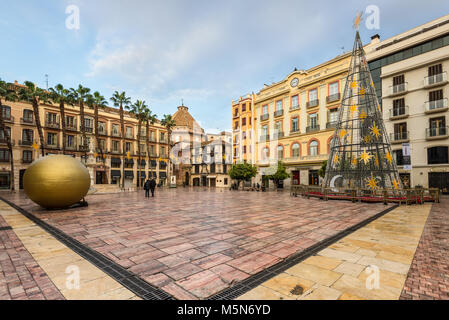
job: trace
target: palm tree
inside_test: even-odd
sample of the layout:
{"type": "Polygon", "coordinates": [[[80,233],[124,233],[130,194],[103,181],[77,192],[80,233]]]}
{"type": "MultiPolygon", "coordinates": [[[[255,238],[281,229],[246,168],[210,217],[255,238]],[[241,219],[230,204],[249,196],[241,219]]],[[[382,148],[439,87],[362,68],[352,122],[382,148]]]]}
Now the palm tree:
{"type": "MultiPolygon", "coordinates": [[[[176,125],[176,124],[171,115],[165,115],[164,113],[163,118],[161,121],[161,125],[165,127],[167,129],[168,147],[168,154],[170,158],[171,150],[171,136],[172,130],[176,125]]],[[[171,166],[172,165],[170,161],[170,168],[171,166]]],[[[173,172],[171,167],[170,171],[173,172]]]]}
{"type": "Polygon", "coordinates": [[[103,164],[105,164],[105,159],[101,145],[99,142],[99,108],[104,109],[107,105],[108,103],[102,95],[97,91],[93,93],[93,95],[88,96],[87,102],[89,106],[94,108],[94,119],[95,133],[96,147],[96,151],[98,150],[100,153],[101,159],[102,157],[103,164]]]}
{"type": "Polygon", "coordinates": [[[146,101],[137,100],[136,103],[135,103],[130,106],[126,106],[126,109],[129,110],[130,114],[134,115],[137,118],[138,122],[138,132],[137,136],[138,144],[138,170],[137,187],[141,186],[140,185],[141,173],[141,142],[140,144],[141,138],[141,131],[142,123],[147,120],[146,119],[146,118],[148,107],[145,102],[146,101]]]}
{"type": "Polygon", "coordinates": [[[122,169],[122,188],[124,188],[124,183],[125,179],[124,174],[124,168],[125,150],[125,146],[124,137],[125,133],[124,122],[124,110],[123,108],[127,106],[131,103],[131,99],[130,97],[126,97],[126,93],[124,92],[119,93],[118,91],[115,91],[113,95],[110,99],[113,103],[115,107],[119,107],[120,120],[121,130],[121,134],[122,154],[122,158],[123,164],[122,169]]]}
{"type": "Polygon", "coordinates": [[[49,103],[50,101],[48,94],[43,89],[39,88],[33,83],[29,81],[25,81],[25,87],[20,89],[18,93],[18,96],[20,100],[28,102],[32,104],[34,117],[35,117],[35,121],[38,132],[41,148],[42,156],[45,156],[45,142],[43,134],[42,127],[40,120],[39,107],[40,103],[49,103]]]}
{"type": "Polygon", "coordinates": [[[151,175],[152,174],[151,163],[149,151],[150,150],[149,145],[149,139],[150,125],[153,125],[157,120],[157,115],[152,113],[152,111],[148,108],[146,111],[145,117],[146,129],[146,139],[147,151],[147,155],[150,171],[151,175]]]}
{"type": "Polygon", "coordinates": [[[71,93],[71,96],[76,103],[78,103],[78,105],[80,109],[80,118],[81,126],[80,126],[83,142],[83,148],[85,159],[87,156],[87,151],[88,149],[86,132],[85,123],[84,105],[87,101],[87,99],[89,95],[90,89],[82,86],[83,85],[79,85],[77,89],[72,88],[70,89],[71,93]]]}
{"type": "Polygon", "coordinates": [[[10,187],[11,191],[15,191],[14,182],[14,166],[13,151],[11,139],[9,133],[6,128],[3,117],[3,112],[2,99],[5,101],[16,101],[17,97],[16,92],[5,82],[0,79],[0,129],[6,142],[9,151],[10,165],[10,187]]]}
{"type": "Polygon", "coordinates": [[[62,148],[63,154],[65,154],[66,148],[66,127],[65,108],[65,104],[73,105],[73,98],[69,89],[64,88],[62,84],[58,84],[53,88],[49,89],[50,94],[50,98],[53,103],[58,103],[59,105],[61,117],[62,134],[63,136],[62,148]]]}

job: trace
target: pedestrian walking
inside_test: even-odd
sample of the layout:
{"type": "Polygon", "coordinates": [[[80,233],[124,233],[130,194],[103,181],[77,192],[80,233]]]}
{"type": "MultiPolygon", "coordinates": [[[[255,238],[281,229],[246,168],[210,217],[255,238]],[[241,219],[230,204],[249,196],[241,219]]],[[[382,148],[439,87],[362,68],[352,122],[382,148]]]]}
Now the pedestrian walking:
{"type": "Polygon", "coordinates": [[[152,197],[154,197],[154,193],[156,185],[156,180],[155,182],[154,177],[149,183],[149,189],[150,187],[152,197]]]}
{"type": "Polygon", "coordinates": [[[144,185],[145,195],[145,197],[149,197],[150,187],[151,182],[150,181],[148,178],[144,185]]]}

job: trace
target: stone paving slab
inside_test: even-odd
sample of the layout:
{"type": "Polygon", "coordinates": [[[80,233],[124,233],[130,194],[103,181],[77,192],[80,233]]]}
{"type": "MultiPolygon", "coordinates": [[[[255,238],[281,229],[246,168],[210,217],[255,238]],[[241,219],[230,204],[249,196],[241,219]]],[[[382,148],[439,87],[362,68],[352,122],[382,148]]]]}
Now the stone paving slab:
{"type": "Polygon", "coordinates": [[[106,274],[74,252],[26,217],[3,201],[0,201],[0,226],[10,226],[12,230],[0,231],[0,300],[7,299],[42,299],[57,300],[61,299],[74,300],[94,300],[133,299],[137,296],[106,274]],[[68,277],[78,275],[76,282],[68,277]]]}
{"type": "Polygon", "coordinates": [[[388,207],[382,204],[353,203],[344,201],[325,201],[290,197],[288,193],[266,192],[240,192],[219,189],[181,188],[156,192],[155,198],[145,199],[143,192],[88,196],[89,207],[56,211],[48,211],[35,205],[21,192],[6,198],[86,245],[111,259],[152,284],[180,299],[205,299],[260,271],[273,265],[288,257],[377,214],[388,207]]]}
{"type": "Polygon", "coordinates": [[[414,257],[413,262],[408,273],[403,290],[400,299],[427,300],[449,300],[449,197],[441,197],[441,202],[433,206],[414,257]]]}
{"type": "Polygon", "coordinates": [[[343,238],[315,255],[288,269],[238,298],[242,300],[249,299],[263,299],[334,300],[338,299],[347,300],[395,300],[399,299],[406,277],[432,205],[426,204],[418,206],[401,206],[343,238]],[[379,287],[375,286],[372,269],[378,269],[379,287]]]}

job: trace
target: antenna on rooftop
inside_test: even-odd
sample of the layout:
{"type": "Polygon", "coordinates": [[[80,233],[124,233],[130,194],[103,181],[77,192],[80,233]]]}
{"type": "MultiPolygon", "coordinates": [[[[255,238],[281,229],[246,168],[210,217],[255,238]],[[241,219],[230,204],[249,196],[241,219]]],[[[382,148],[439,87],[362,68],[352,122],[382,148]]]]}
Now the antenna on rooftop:
{"type": "Polygon", "coordinates": [[[46,82],[46,89],[48,90],[49,87],[48,82],[48,74],[45,74],[46,82]]]}

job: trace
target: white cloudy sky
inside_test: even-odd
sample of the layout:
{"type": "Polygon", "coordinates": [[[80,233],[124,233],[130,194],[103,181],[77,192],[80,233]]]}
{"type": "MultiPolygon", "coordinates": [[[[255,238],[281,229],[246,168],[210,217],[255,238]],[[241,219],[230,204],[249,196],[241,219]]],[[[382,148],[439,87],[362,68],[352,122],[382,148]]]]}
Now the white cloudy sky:
{"type": "Polygon", "coordinates": [[[449,13],[449,1],[420,1],[360,1],[242,0],[238,1],[172,0],[159,1],[129,0],[125,1],[111,0],[47,0],[8,1],[8,10],[0,11],[0,33],[3,40],[1,45],[3,57],[0,61],[0,77],[7,81],[21,81],[30,80],[45,87],[45,74],[49,75],[50,86],[60,83],[67,87],[74,87],[80,83],[109,97],[116,90],[123,90],[134,99],[145,99],[158,115],[175,112],[182,98],[196,119],[208,130],[229,129],[231,125],[230,114],[231,100],[252,91],[257,92],[264,84],[280,80],[295,68],[306,69],[333,57],[352,47],[354,33],[352,23],[356,12],[365,10],[368,5],[377,5],[380,10],[380,30],[367,30],[362,24],[361,31],[364,42],[369,41],[370,36],[378,32],[383,39],[449,13]],[[76,4],[80,10],[80,30],[68,30],[65,26],[66,6],[76,4]]]}

